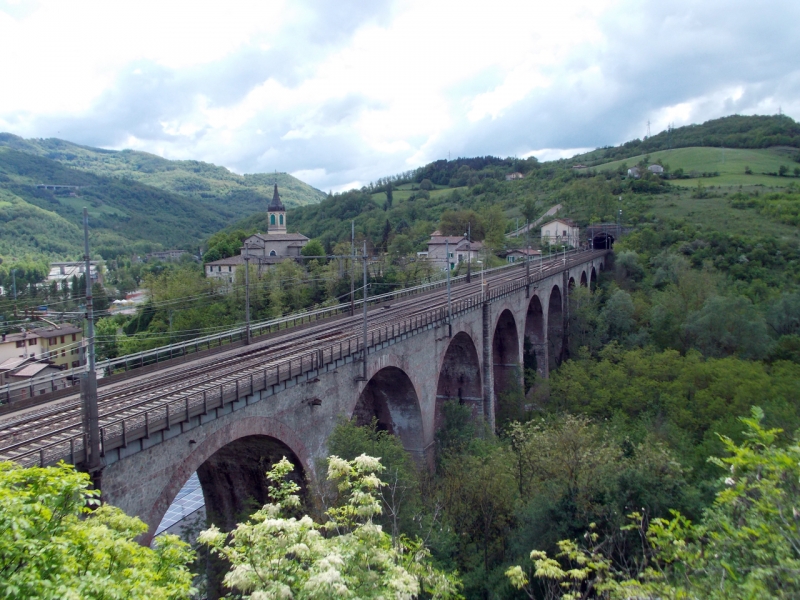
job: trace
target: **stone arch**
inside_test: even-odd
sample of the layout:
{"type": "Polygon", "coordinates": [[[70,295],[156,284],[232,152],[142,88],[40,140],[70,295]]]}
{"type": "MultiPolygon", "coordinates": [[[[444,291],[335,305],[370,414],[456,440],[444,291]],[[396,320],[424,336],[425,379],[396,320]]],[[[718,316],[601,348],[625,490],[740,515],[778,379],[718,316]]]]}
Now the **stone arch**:
{"type": "Polygon", "coordinates": [[[277,252],[275,250],[271,250],[269,253],[270,258],[271,257],[273,257],[277,256],[277,252]]]}
{"type": "Polygon", "coordinates": [[[472,410],[473,419],[479,417],[483,414],[483,394],[479,356],[475,345],[471,337],[466,332],[459,332],[451,340],[444,355],[439,371],[437,386],[434,424],[436,431],[444,424],[442,410],[442,405],[449,400],[458,400],[459,404],[468,405],[472,410]]]}
{"type": "Polygon", "coordinates": [[[512,390],[515,386],[519,387],[521,372],[518,331],[516,321],[510,310],[506,309],[502,311],[496,323],[492,343],[493,376],[494,382],[495,414],[503,413],[505,408],[501,406],[501,395],[512,390]]]}
{"type": "Polygon", "coordinates": [[[568,287],[570,290],[574,289],[576,284],[575,279],[575,278],[570,275],[568,283],[568,287]]]}
{"type": "MultiPolygon", "coordinates": [[[[178,493],[194,472],[198,472],[205,500],[212,512],[216,510],[213,504],[212,493],[205,493],[210,480],[203,481],[200,472],[204,464],[216,455],[212,464],[219,464],[226,456],[227,452],[219,453],[222,449],[250,445],[250,455],[266,449],[268,444],[284,452],[277,460],[284,455],[296,465],[295,473],[302,482],[306,476],[314,474],[310,468],[308,452],[300,438],[291,430],[283,424],[271,418],[263,417],[251,417],[234,421],[210,434],[200,443],[173,469],[168,483],[163,489],[151,508],[140,516],[149,526],[149,532],[143,536],[143,543],[150,543],[157,527],[178,493]],[[247,442],[236,443],[247,438],[247,442]]],[[[260,493],[250,493],[259,486],[254,484],[253,489],[229,489],[228,492],[239,495],[241,500],[249,497],[259,501],[260,493]]],[[[241,465],[233,467],[240,469],[238,473],[230,475],[231,480],[242,475],[253,466],[241,460],[242,454],[236,459],[241,465]]],[[[263,468],[266,462],[260,459],[258,468],[263,470],[264,481],[269,466],[263,468]]],[[[234,497],[223,500],[230,506],[239,502],[234,497]]]]}
{"type": "Polygon", "coordinates": [[[557,285],[554,285],[550,293],[548,305],[547,320],[547,336],[549,367],[550,371],[554,369],[560,364],[562,358],[564,329],[563,316],[563,302],[561,290],[557,285]]]}
{"type": "Polygon", "coordinates": [[[580,281],[580,286],[583,287],[588,287],[588,283],[586,271],[585,270],[581,272],[580,281]]]}
{"type": "Polygon", "coordinates": [[[415,455],[418,460],[425,460],[424,432],[419,397],[412,381],[402,369],[393,366],[389,366],[381,369],[373,375],[359,396],[353,411],[353,418],[359,426],[368,425],[375,417],[379,428],[399,437],[405,449],[415,455]]]}
{"type": "Polygon", "coordinates": [[[546,327],[546,323],[543,309],[540,298],[535,294],[529,303],[526,315],[525,330],[525,347],[524,360],[526,369],[535,365],[538,376],[547,377],[546,327]],[[531,353],[534,360],[532,362],[529,357],[531,353]],[[527,364],[530,362],[536,364],[527,364]]]}
{"type": "Polygon", "coordinates": [[[595,290],[597,286],[597,271],[593,266],[591,270],[589,286],[591,291],[595,290]]]}

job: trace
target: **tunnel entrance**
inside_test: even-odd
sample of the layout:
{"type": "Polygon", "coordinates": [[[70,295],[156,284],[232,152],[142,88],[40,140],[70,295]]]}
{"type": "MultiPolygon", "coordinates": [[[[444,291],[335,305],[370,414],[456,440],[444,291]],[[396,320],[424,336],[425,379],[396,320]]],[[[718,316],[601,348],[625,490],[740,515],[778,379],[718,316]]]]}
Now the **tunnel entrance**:
{"type": "Polygon", "coordinates": [[[592,240],[592,245],[593,249],[597,250],[602,249],[611,249],[614,243],[614,236],[605,232],[601,232],[594,236],[592,240]]]}
{"type": "Polygon", "coordinates": [[[548,305],[547,324],[547,336],[549,367],[551,371],[555,369],[562,362],[564,328],[562,302],[562,295],[558,286],[554,286],[551,291],[548,305]]]}
{"type": "Polygon", "coordinates": [[[359,426],[369,425],[374,417],[379,428],[399,437],[407,451],[414,453],[420,459],[424,458],[424,440],[422,420],[418,396],[411,380],[405,372],[395,367],[385,367],[376,373],[369,381],[359,397],[353,412],[353,418],[359,426]]]}
{"type": "Polygon", "coordinates": [[[515,319],[508,309],[501,313],[494,332],[492,349],[496,423],[500,424],[512,418],[516,418],[521,410],[524,392],[522,388],[519,341],[515,319]]]}
{"type": "Polygon", "coordinates": [[[473,420],[483,415],[483,403],[480,364],[476,347],[468,334],[461,332],[454,336],[449,345],[444,358],[438,380],[435,413],[435,430],[439,430],[444,424],[444,417],[442,410],[444,403],[452,400],[469,407],[473,420]]]}

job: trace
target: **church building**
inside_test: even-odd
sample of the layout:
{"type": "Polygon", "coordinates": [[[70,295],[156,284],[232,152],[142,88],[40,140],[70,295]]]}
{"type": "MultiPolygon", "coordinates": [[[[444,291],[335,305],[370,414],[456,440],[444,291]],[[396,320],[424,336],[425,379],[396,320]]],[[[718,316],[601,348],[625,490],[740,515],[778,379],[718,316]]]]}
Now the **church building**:
{"type": "Polygon", "coordinates": [[[206,276],[225,280],[231,284],[234,280],[237,267],[245,264],[245,256],[249,257],[251,264],[258,265],[258,271],[262,272],[271,266],[289,258],[300,257],[302,248],[310,239],[299,233],[287,233],[287,221],[286,210],[281,200],[275,183],[273,197],[267,209],[267,234],[257,233],[245,239],[239,255],[210,262],[205,264],[206,276]]]}

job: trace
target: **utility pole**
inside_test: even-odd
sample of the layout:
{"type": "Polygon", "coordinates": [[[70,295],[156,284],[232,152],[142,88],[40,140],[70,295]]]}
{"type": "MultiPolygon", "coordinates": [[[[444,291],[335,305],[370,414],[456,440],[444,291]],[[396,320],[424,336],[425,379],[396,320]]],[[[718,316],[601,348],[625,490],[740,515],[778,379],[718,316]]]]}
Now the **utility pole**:
{"type": "Polygon", "coordinates": [[[245,254],[244,258],[245,264],[245,344],[248,345],[251,343],[250,310],[250,300],[249,277],[249,263],[250,259],[249,250],[249,246],[245,244],[245,254]]]}
{"type": "Polygon", "coordinates": [[[525,259],[526,265],[526,298],[530,297],[530,257],[531,249],[529,237],[529,229],[528,222],[526,219],[526,255],[525,259]]]}
{"type": "Polygon", "coordinates": [[[363,243],[363,377],[364,381],[367,381],[367,337],[368,333],[367,312],[367,254],[366,239],[363,243]]]}
{"type": "Polygon", "coordinates": [[[350,268],[351,275],[350,298],[350,316],[354,316],[354,280],[355,276],[354,272],[355,266],[355,258],[354,235],[354,219],[351,223],[351,263],[350,268]]]}
{"type": "Polygon", "coordinates": [[[451,317],[452,313],[451,308],[451,293],[450,270],[450,261],[449,244],[449,240],[446,239],[446,260],[447,282],[447,297],[448,319],[448,337],[452,337],[452,324],[451,317]]]}
{"type": "Polygon", "coordinates": [[[92,285],[90,273],[90,260],[88,234],[88,212],[85,206],[83,210],[84,232],[84,250],[86,285],[87,350],[87,369],[81,376],[81,392],[84,415],[84,429],[86,444],[84,449],[86,465],[90,473],[94,474],[95,486],[99,488],[99,472],[101,468],[100,453],[99,414],[97,398],[97,388],[95,366],[95,358],[92,285]]]}
{"type": "Polygon", "coordinates": [[[14,304],[14,317],[17,318],[17,293],[15,275],[16,269],[11,269],[12,277],[12,284],[14,304]]]}
{"type": "Polygon", "coordinates": [[[471,222],[468,222],[468,226],[467,239],[468,243],[467,247],[468,253],[468,262],[466,280],[467,284],[471,282],[471,222]]]}

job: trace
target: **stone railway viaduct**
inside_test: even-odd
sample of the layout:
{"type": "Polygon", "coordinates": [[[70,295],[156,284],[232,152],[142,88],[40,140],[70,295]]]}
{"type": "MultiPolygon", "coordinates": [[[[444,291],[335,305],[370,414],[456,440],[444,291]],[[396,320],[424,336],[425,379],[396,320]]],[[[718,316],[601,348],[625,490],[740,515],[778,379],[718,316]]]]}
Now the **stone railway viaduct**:
{"type": "Polygon", "coordinates": [[[284,454],[294,462],[298,478],[314,486],[318,459],[325,458],[327,440],[339,417],[354,417],[363,424],[376,416],[380,426],[399,436],[406,450],[423,463],[432,457],[436,431],[442,421],[441,408],[444,401],[454,398],[473,407],[474,418],[483,419],[493,430],[498,396],[521,376],[525,339],[529,341],[537,358],[537,369],[543,377],[560,361],[565,343],[569,291],[575,285],[593,287],[610,251],[580,253],[559,271],[546,272],[537,281],[534,264],[530,285],[487,287],[481,301],[453,314],[452,324],[432,323],[373,346],[368,353],[365,379],[362,361],[348,357],[253,393],[132,444],[106,453],[102,484],[104,499],[149,524],[148,543],[173,499],[194,471],[198,472],[209,516],[222,528],[233,528],[237,516],[255,500],[260,505],[267,501],[266,470],[284,454]]]}

